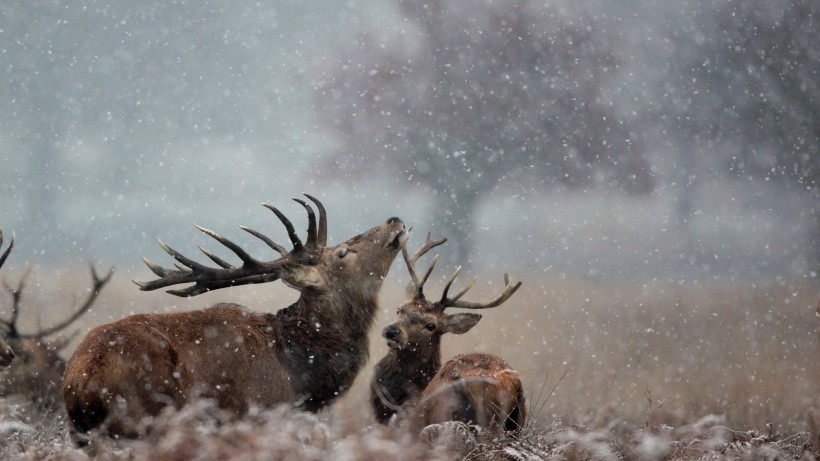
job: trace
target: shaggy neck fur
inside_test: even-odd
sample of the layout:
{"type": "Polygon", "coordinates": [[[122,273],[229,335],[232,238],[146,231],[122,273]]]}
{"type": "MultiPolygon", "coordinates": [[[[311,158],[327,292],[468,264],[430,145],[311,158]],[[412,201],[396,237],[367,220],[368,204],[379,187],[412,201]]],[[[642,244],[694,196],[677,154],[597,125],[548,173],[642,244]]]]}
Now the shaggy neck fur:
{"type": "Polygon", "coordinates": [[[385,424],[396,411],[395,407],[400,407],[404,405],[410,400],[420,395],[441,366],[440,336],[433,336],[428,344],[420,344],[410,343],[402,349],[390,349],[387,355],[377,363],[371,387],[371,401],[377,420],[385,424]]]}
{"type": "Polygon", "coordinates": [[[309,411],[317,411],[341,395],[349,388],[358,372],[367,360],[369,351],[368,333],[374,321],[378,306],[377,299],[378,287],[363,294],[360,290],[339,291],[324,294],[305,290],[296,303],[278,312],[273,316],[281,333],[280,353],[282,362],[288,370],[298,397],[297,406],[309,411]]]}

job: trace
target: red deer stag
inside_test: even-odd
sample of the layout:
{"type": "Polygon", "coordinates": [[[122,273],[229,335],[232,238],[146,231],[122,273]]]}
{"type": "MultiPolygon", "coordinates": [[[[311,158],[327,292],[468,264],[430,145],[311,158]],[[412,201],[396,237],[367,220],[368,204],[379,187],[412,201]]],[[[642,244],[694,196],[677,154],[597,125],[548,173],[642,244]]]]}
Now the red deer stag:
{"type": "Polygon", "coordinates": [[[371,385],[371,402],[378,420],[385,424],[400,408],[410,406],[411,419],[424,426],[452,420],[515,431],[523,427],[526,416],[525,400],[519,374],[498,356],[478,353],[462,354],[441,365],[441,336],[446,333],[464,334],[478,323],[482,316],[474,313],[445,314],[445,309],[452,307],[471,309],[481,309],[499,306],[514,294],[522,283],[511,284],[505,273],[505,289],[496,299],[487,303],[476,303],[459,300],[472,287],[473,282],[452,298],[448,297],[449,290],[460,270],[456,270],[445,286],[441,299],[435,302],[428,301],[423,292],[424,285],[436,263],[435,259],[420,280],[415,268],[416,259],[446,240],[433,241],[428,234],[425,244],[410,257],[404,248],[403,253],[412,281],[408,287],[409,300],[398,309],[397,320],[382,331],[390,348],[387,355],[377,363],[371,385]]]}
{"type": "MultiPolygon", "coordinates": [[[[70,337],[48,339],[70,326],[91,308],[102,289],[111,278],[113,270],[101,279],[92,264],[91,271],[93,282],[92,289],[86,299],[74,313],[62,322],[34,333],[22,333],[17,324],[21,308],[22,295],[28,273],[24,274],[16,288],[11,287],[4,280],[4,286],[12,298],[11,314],[8,320],[0,320],[0,330],[5,346],[0,346],[0,356],[16,357],[8,369],[0,373],[0,395],[19,394],[26,394],[36,402],[43,403],[51,403],[53,397],[57,392],[66,362],[59,356],[59,352],[68,344],[70,337]]],[[[0,258],[0,267],[6,259],[13,245],[13,238],[11,244],[0,258]]],[[[0,230],[0,245],[2,245],[2,234],[0,230]]]]}
{"type": "Polygon", "coordinates": [[[307,210],[308,228],[305,244],[300,241],[290,221],[276,208],[266,205],[284,225],[294,248],[290,252],[257,231],[241,227],[282,255],[273,261],[257,261],[233,242],[211,230],[198,228],[234,252],[243,263],[237,268],[206,250],[201,250],[220,267],[210,267],[189,259],[160,241],[161,247],[181,264],[175,269],[163,268],[146,259],[146,264],[160,279],[137,283],[143,291],[192,282],[188,288],[168,292],[180,296],[191,296],[221,288],[280,280],[301,292],[297,302],[274,313],[257,313],[236,304],[218,304],[207,309],[178,313],[134,315],[92,330],[77,348],[64,374],[63,393],[74,431],[87,432],[105,422],[109,435],[139,436],[135,426],[143,417],[156,415],[167,405],[179,407],[194,397],[213,398],[220,406],[241,416],[251,405],[269,406],[279,403],[291,403],[302,409],[317,411],[345,393],[368,357],[368,334],[377,311],[377,297],[388,269],[408,238],[403,222],[395,217],[336,246],[327,246],[327,222],[325,209],[318,200],[306,194],[319,211],[318,225],[312,206],[299,199],[294,199],[307,210]]]}

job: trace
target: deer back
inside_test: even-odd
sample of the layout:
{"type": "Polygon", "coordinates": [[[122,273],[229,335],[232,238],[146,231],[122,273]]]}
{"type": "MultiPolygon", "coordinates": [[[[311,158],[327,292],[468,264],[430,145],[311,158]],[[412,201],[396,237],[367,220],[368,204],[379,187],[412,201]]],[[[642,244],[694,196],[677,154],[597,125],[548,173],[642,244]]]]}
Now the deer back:
{"type": "Polygon", "coordinates": [[[519,374],[500,357],[481,353],[470,353],[457,356],[445,363],[423,392],[419,404],[419,409],[424,425],[453,421],[471,422],[484,427],[495,427],[510,431],[517,431],[525,426],[526,418],[526,404],[519,374]]]}

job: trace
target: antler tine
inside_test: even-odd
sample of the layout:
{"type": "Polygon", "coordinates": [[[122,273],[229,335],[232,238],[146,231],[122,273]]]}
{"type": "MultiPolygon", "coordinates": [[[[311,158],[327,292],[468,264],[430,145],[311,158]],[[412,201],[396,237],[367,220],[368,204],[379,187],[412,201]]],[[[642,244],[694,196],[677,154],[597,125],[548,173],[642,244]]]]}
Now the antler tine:
{"type": "Polygon", "coordinates": [[[412,254],[411,261],[414,263],[422,256],[428,252],[432,249],[446,242],[447,241],[446,237],[440,240],[432,240],[431,233],[428,232],[424,244],[412,254]]]}
{"type": "Polygon", "coordinates": [[[245,226],[240,225],[239,228],[249,233],[255,237],[261,240],[271,248],[276,251],[281,255],[287,254],[287,249],[284,247],[276,243],[268,237],[260,232],[245,226]]]}
{"type": "Polygon", "coordinates": [[[472,285],[472,283],[458,295],[452,299],[442,299],[442,308],[451,307],[470,309],[482,309],[496,307],[503,303],[513,295],[523,283],[519,282],[515,284],[511,283],[507,274],[504,274],[505,287],[501,294],[495,299],[487,303],[477,303],[465,301],[460,301],[459,299],[472,285]]]}
{"type": "Polygon", "coordinates": [[[8,321],[4,323],[8,329],[7,334],[10,337],[19,337],[16,322],[20,312],[20,302],[22,297],[22,293],[27,279],[31,272],[33,266],[29,266],[19,280],[17,288],[12,288],[4,278],[3,282],[4,286],[11,295],[12,297],[12,308],[11,315],[8,321]]]}
{"type": "Polygon", "coordinates": [[[431,273],[437,261],[438,257],[437,255],[426,272],[422,280],[420,282],[415,266],[418,259],[433,248],[446,242],[446,238],[439,240],[432,240],[431,233],[428,233],[425,240],[425,243],[410,256],[406,246],[402,247],[402,254],[408,269],[412,281],[414,297],[419,298],[423,298],[423,286],[431,273]]]}
{"type": "MultiPolygon", "coordinates": [[[[1,267],[9,255],[14,245],[15,237],[13,233],[12,235],[9,246],[6,250],[3,251],[2,255],[0,255],[0,265],[1,267]]],[[[0,247],[2,247],[3,241],[3,232],[0,227],[0,247]]]]}
{"type": "Polygon", "coordinates": [[[260,264],[260,262],[253,258],[238,245],[216,232],[198,225],[196,227],[201,231],[210,236],[235,253],[245,264],[254,266],[260,264]]]}
{"type": "Polygon", "coordinates": [[[440,300],[437,304],[441,309],[448,307],[448,303],[456,301],[466,294],[474,285],[478,277],[475,277],[458,293],[452,298],[448,299],[449,290],[462,269],[462,266],[458,266],[448,281],[444,288],[442,296],[440,300]]]}
{"type": "Polygon", "coordinates": [[[198,245],[198,249],[210,259],[214,262],[221,267],[225,269],[229,269],[234,268],[234,266],[214,254],[208,250],[198,245]]]}
{"type": "Polygon", "coordinates": [[[169,246],[162,241],[161,239],[157,238],[157,242],[161,248],[179,262],[185,266],[192,269],[205,269],[208,267],[201,264],[186,257],[169,246]]]}
{"type": "Polygon", "coordinates": [[[327,246],[327,220],[326,211],[323,205],[319,200],[312,196],[304,192],[303,195],[313,202],[317,207],[319,214],[319,218],[316,244],[319,246],[327,246]]]}
{"type": "Polygon", "coordinates": [[[283,213],[282,213],[276,208],[271,205],[267,204],[262,205],[272,211],[276,215],[286,228],[288,236],[292,243],[294,247],[294,251],[301,251],[303,245],[296,232],[292,224],[283,213]]]}
{"type": "Polygon", "coordinates": [[[306,209],[308,216],[308,222],[307,239],[304,245],[309,248],[315,248],[317,245],[317,226],[315,214],[312,208],[304,201],[300,199],[296,198],[291,199],[295,201],[300,204],[306,209]]]}
{"type": "Polygon", "coordinates": [[[37,339],[41,339],[57,332],[67,327],[88,311],[94,303],[103,287],[109,282],[112,277],[115,269],[111,267],[104,277],[99,276],[93,263],[89,264],[92,277],[92,290],[84,303],[68,318],[62,322],[47,329],[38,331],[38,333],[25,336],[37,339]]]}
{"type": "Polygon", "coordinates": [[[417,284],[416,291],[416,296],[422,299],[423,295],[423,289],[424,285],[428,279],[434,268],[438,260],[439,256],[440,255],[436,255],[419,283],[417,284]]]}

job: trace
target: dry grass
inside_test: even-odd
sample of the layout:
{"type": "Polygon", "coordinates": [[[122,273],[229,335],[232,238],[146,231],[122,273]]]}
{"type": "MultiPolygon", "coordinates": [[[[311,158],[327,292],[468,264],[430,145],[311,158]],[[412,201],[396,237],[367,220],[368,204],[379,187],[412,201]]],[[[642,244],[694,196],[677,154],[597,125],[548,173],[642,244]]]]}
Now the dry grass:
{"type": "MultiPolygon", "coordinates": [[[[529,395],[531,423],[521,440],[484,432],[469,459],[663,459],[708,459],[731,458],[770,459],[817,459],[820,455],[820,348],[815,311],[819,288],[816,280],[774,280],[756,283],[727,280],[622,282],[525,276],[523,289],[502,307],[483,312],[485,318],[468,335],[445,337],[444,358],[466,351],[498,353],[520,371],[529,395]]],[[[72,449],[61,412],[42,411],[15,397],[0,403],[0,459],[86,459],[90,453],[101,459],[425,459],[442,453],[427,450],[396,430],[378,427],[370,414],[366,391],[372,369],[363,370],[351,391],[334,406],[315,417],[278,409],[257,412],[236,422],[204,403],[156,419],[146,440],[116,443],[98,438],[90,451],[72,449]]],[[[91,327],[132,313],[204,307],[216,301],[233,300],[259,310],[275,310],[296,298],[293,292],[276,284],[240,288],[186,300],[159,293],[140,293],[130,282],[131,275],[119,273],[78,327],[83,335],[91,327]]],[[[72,293],[79,299],[90,284],[86,268],[36,271],[31,278],[37,281],[26,296],[29,306],[36,306],[43,326],[60,320],[71,308],[72,293]]],[[[378,335],[403,297],[403,274],[395,272],[383,292],[383,310],[372,335],[372,365],[387,349],[378,335]]],[[[491,297],[502,287],[500,274],[482,274],[472,298],[491,297]]],[[[36,328],[36,316],[26,311],[23,328],[36,328]]],[[[442,281],[435,280],[429,290],[433,294],[442,281]]]]}

